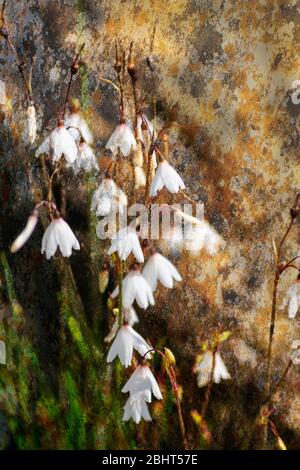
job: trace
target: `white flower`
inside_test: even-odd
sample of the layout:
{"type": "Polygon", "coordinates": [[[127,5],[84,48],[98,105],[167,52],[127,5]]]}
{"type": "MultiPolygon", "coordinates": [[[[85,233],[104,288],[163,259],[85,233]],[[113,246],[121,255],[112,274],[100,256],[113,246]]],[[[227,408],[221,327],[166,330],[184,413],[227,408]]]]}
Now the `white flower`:
{"type": "Polygon", "coordinates": [[[130,392],[131,397],[132,396],[137,393],[143,392],[146,393],[149,401],[151,400],[151,392],[158,400],[162,399],[162,395],[156,380],[152,373],[150,369],[147,365],[139,365],[135,370],[121,391],[124,393],[130,392]]]}
{"type": "Polygon", "coordinates": [[[165,186],[172,194],[176,193],[181,189],[185,188],[184,182],[179,175],[169,163],[165,159],[159,163],[154,179],[151,185],[150,191],[150,195],[153,197],[157,195],[158,191],[159,191],[165,186]]]}
{"type": "MultiPolygon", "coordinates": [[[[206,386],[210,382],[213,364],[213,355],[212,351],[206,351],[203,355],[202,359],[199,363],[195,365],[193,370],[197,375],[197,383],[199,388],[206,386]]],[[[223,361],[219,352],[215,352],[215,362],[213,374],[213,382],[219,384],[221,380],[226,380],[231,378],[231,377],[223,361]]]]}
{"type": "Polygon", "coordinates": [[[299,365],[300,363],[300,340],[294,340],[292,343],[291,348],[294,350],[291,355],[291,359],[293,364],[295,365],[299,365]]]}
{"type": "Polygon", "coordinates": [[[34,156],[38,157],[43,154],[47,154],[55,161],[61,160],[60,159],[63,154],[70,165],[74,162],[77,156],[77,147],[75,141],[69,133],[65,128],[61,120],[58,125],[50,134],[40,146],[37,150],[34,156]]]}
{"type": "Polygon", "coordinates": [[[111,362],[118,356],[123,366],[128,367],[131,363],[133,351],[134,348],[141,356],[144,356],[148,351],[152,349],[150,345],[129,325],[123,325],[119,330],[109,350],[107,358],[107,362],[111,362]]]}
{"type": "Polygon", "coordinates": [[[29,141],[32,145],[36,139],[37,135],[37,131],[36,114],[35,106],[32,104],[28,106],[27,111],[28,134],[29,141]]]}
{"type": "Polygon", "coordinates": [[[0,340],[0,364],[6,364],[6,346],[4,341],[2,340],[0,340]]]}
{"type": "MultiPolygon", "coordinates": [[[[153,305],[155,304],[151,288],[146,280],[138,270],[132,270],[124,277],[122,290],[123,304],[124,308],[128,308],[131,307],[135,300],[141,308],[146,309],[149,305],[153,305]]],[[[118,295],[119,291],[119,287],[117,286],[111,295],[113,299],[118,295]]]]}
{"type": "Polygon", "coordinates": [[[148,398],[147,393],[140,392],[133,395],[130,395],[124,407],[123,421],[127,421],[131,419],[137,424],[143,419],[146,421],[151,421],[151,417],[147,406],[147,402],[151,402],[151,393],[150,396],[150,401],[148,398]]]}
{"type": "Polygon", "coordinates": [[[281,308],[285,308],[288,303],[288,317],[291,319],[295,318],[297,314],[300,304],[300,282],[296,282],[289,288],[286,295],[281,308]]]}
{"type": "Polygon", "coordinates": [[[38,211],[39,210],[35,209],[28,219],[25,227],[23,230],[14,241],[11,247],[11,252],[14,253],[18,251],[27,241],[30,237],[34,230],[38,221],[38,211]]]}
{"type": "Polygon", "coordinates": [[[81,249],[79,243],[68,224],[60,217],[59,217],[52,220],[52,221],[48,226],[43,236],[42,243],[41,253],[46,252],[46,258],[49,259],[54,255],[58,246],[63,257],[69,257],[72,253],[72,248],[77,250],[81,249]]]}
{"type": "Polygon", "coordinates": [[[108,216],[111,212],[115,213],[118,212],[123,213],[124,209],[127,205],[127,197],[121,189],[117,187],[116,183],[110,178],[104,178],[99,187],[94,193],[92,199],[91,210],[95,211],[97,216],[108,216]]]}
{"type": "Polygon", "coordinates": [[[134,170],[135,176],[135,189],[139,189],[141,187],[145,187],[146,185],[146,177],[143,168],[139,167],[140,166],[135,166],[134,170]]]}
{"type": "Polygon", "coordinates": [[[138,140],[139,140],[145,144],[148,142],[145,142],[144,133],[148,133],[148,134],[151,140],[153,133],[153,126],[149,119],[143,114],[139,114],[137,118],[137,134],[138,140]]]}
{"type": "Polygon", "coordinates": [[[76,142],[79,143],[81,138],[88,144],[93,144],[93,136],[88,125],[84,119],[79,112],[73,112],[66,118],[65,122],[65,126],[68,131],[76,142]]]}
{"type": "Polygon", "coordinates": [[[224,242],[221,236],[216,232],[214,228],[210,226],[208,222],[204,221],[199,222],[199,224],[187,228],[184,233],[184,240],[185,248],[190,251],[197,252],[201,251],[203,248],[207,250],[210,255],[215,255],[220,247],[224,242]]]}
{"type": "Polygon", "coordinates": [[[98,171],[99,171],[99,168],[98,163],[92,148],[85,142],[80,142],[78,146],[78,155],[74,163],[73,164],[73,169],[75,174],[78,174],[81,168],[85,171],[88,172],[92,171],[94,169],[98,171]]]}
{"type": "Polygon", "coordinates": [[[125,227],[115,234],[112,238],[112,243],[108,251],[108,256],[115,252],[118,252],[119,258],[124,262],[132,252],[136,259],[140,263],[144,263],[144,256],[141,248],[136,230],[132,225],[128,225],[130,226],[125,227]]]}
{"type": "Polygon", "coordinates": [[[135,150],[136,146],[136,141],[134,137],[133,133],[129,125],[124,123],[118,125],[109,139],[105,147],[106,149],[110,150],[114,154],[118,153],[118,148],[124,156],[129,156],[131,149],[135,150]]]}
{"type": "Polygon", "coordinates": [[[173,288],[174,284],[174,280],[181,281],[182,279],[179,273],[172,263],[165,257],[158,253],[153,253],[155,254],[151,255],[144,267],[142,273],[145,278],[153,291],[156,291],[158,280],[165,288],[173,288]]]}

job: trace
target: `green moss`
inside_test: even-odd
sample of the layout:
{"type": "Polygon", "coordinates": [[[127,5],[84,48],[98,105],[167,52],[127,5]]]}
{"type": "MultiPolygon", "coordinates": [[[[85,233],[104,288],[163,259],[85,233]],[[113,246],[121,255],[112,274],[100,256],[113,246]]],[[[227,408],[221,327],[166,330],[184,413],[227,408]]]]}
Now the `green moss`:
{"type": "Polygon", "coordinates": [[[78,323],[76,319],[72,316],[67,317],[67,323],[68,327],[73,339],[77,345],[79,350],[84,358],[86,358],[87,357],[89,353],[88,348],[85,343],[78,323]]]}
{"type": "Polygon", "coordinates": [[[86,416],[82,408],[79,397],[79,392],[75,381],[70,371],[67,371],[64,375],[64,385],[66,393],[67,402],[66,415],[66,449],[83,449],[86,437],[86,416]]]}

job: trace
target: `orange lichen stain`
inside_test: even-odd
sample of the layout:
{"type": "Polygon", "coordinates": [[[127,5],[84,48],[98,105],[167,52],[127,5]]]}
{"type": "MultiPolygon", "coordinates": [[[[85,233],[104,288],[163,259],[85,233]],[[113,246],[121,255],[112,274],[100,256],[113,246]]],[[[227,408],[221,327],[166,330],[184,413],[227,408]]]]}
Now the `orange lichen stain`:
{"type": "Polygon", "coordinates": [[[211,95],[210,95],[212,100],[215,100],[219,98],[221,94],[223,86],[220,80],[215,80],[212,82],[211,89],[211,95]]]}
{"type": "Polygon", "coordinates": [[[179,69],[179,65],[178,61],[177,61],[173,63],[169,66],[168,70],[171,76],[175,78],[177,77],[179,69]]]}
{"type": "Polygon", "coordinates": [[[255,27],[257,27],[258,22],[256,14],[254,10],[256,5],[252,5],[256,3],[256,2],[252,0],[251,5],[251,11],[248,11],[244,16],[243,14],[240,18],[240,27],[242,32],[248,32],[255,27]]]}
{"type": "Polygon", "coordinates": [[[233,75],[233,79],[238,87],[244,86],[247,80],[247,71],[243,70],[239,70],[233,75]]]}
{"type": "Polygon", "coordinates": [[[117,33],[116,32],[118,27],[118,23],[113,17],[106,22],[105,27],[106,30],[109,35],[113,35],[117,33]]]}
{"type": "Polygon", "coordinates": [[[224,45],[224,51],[230,59],[234,58],[236,51],[235,45],[231,43],[224,45]]]}
{"type": "Polygon", "coordinates": [[[215,115],[215,111],[213,108],[213,104],[212,102],[210,103],[201,103],[200,106],[199,113],[200,111],[201,120],[202,122],[206,122],[206,123],[215,121],[214,120],[215,115]]]}
{"type": "Polygon", "coordinates": [[[140,11],[135,17],[134,22],[135,20],[136,25],[140,26],[145,24],[148,23],[149,23],[150,19],[148,14],[146,12],[142,11],[140,11]]]}
{"type": "Polygon", "coordinates": [[[199,63],[191,63],[190,65],[189,63],[189,68],[194,72],[200,69],[200,65],[202,64],[199,63]]]}

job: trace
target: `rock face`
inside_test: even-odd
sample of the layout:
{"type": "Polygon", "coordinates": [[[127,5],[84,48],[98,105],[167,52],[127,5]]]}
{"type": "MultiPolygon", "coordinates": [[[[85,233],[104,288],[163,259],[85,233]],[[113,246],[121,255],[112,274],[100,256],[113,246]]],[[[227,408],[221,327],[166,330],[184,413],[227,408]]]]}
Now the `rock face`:
{"type": "MultiPolygon", "coordinates": [[[[143,314],[138,331],[155,344],[166,345],[174,352],[183,393],[182,404],[191,445],[196,449],[203,445],[190,412],[201,409],[205,391],[198,389],[192,370],[200,339],[210,338],[220,322],[223,330],[231,330],[232,335],[221,349],[232,380],[213,386],[207,417],[213,436],[212,447],[221,449],[258,447],[253,438],[259,401],[262,395],[272,296],[274,261],[272,238],[278,243],[289,222],[289,210],[299,189],[299,106],[295,81],[299,79],[300,1],[255,1],[250,2],[193,0],[128,2],[119,0],[109,1],[62,0],[55,2],[29,0],[9,3],[5,11],[10,37],[20,56],[33,58],[33,98],[37,109],[38,135],[35,145],[26,141],[26,102],[23,85],[11,50],[2,37],[0,46],[1,112],[1,339],[7,343],[7,366],[0,365],[1,448],[178,448],[182,447],[175,408],[167,380],[161,379],[165,401],[152,408],[154,421],[137,427],[120,423],[125,400],[120,391],[127,374],[104,363],[107,347],[103,341],[112,323],[106,308],[107,295],[98,292],[98,276],[107,244],[97,241],[95,229],[96,221],[90,210],[91,195],[97,182],[95,177],[76,177],[67,171],[54,187],[58,205],[62,194],[66,194],[66,217],[83,248],[66,263],[60,258],[47,262],[40,253],[41,224],[23,250],[14,255],[9,253],[9,246],[26,221],[35,203],[46,191],[43,169],[34,156],[37,146],[55,125],[64,104],[70,64],[79,45],[85,43],[80,71],[72,86],[72,95],[81,101],[83,111],[93,131],[101,172],[107,168],[110,158],[104,147],[118,120],[118,95],[112,86],[100,78],[114,80],[114,42],[116,37],[127,52],[131,41],[138,70],[138,98],[144,101],[146,114],[152,118],[154,96],[159,127],[172,119],[178,124],[170,130],[170,161],[184,179],[190,197],[205,203],[205,216],[227,243],[216,256],[171,254],[184,280],[174,291],[160,290],[155,307],[143,314]],[[155,68],[154,75],[146,66],[146,56],[150,56],[155,68]]],[[[299,369],[293,366],[275,397],[272,420],[288,449],[298,449],[300,444],[299,369]]],[[[277,381],[289,359],[291,341],[300,338],[299,319],[288,320],[287,311],[279,309],[276,320],[271,378],[277,381]]],[[[299,223],[297,219],[282,252],[283,258],[292,258],[299,253],[299,223]]],[[[286,271],[279,285],[278,302],[280,307],[285,292],[298,275],[291,269],[286,271]]],[[[129,79],[125,89],[125,114],[132,118],[133,104],[129,79]]],[[[129,170],[120,167],[117,177],[126,192],[132,189],[132,182],[124,179],[129,170]]],[[[275,446],[270,435],[269,447],[275,446]]]]}

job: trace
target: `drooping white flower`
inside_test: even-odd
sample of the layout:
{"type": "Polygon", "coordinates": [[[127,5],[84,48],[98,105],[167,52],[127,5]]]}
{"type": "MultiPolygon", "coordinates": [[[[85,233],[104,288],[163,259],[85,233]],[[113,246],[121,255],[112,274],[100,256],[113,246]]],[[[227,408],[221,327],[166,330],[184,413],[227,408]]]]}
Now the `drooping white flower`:
{"type": "MultiPolygon", "coordinates": [[[[197,375],[197,383],[199,388],[206,386],[210,382],[211,378],[212,371],[213,365],[213,351],[206,351],[203,355],[200,362],[195,365],[193,370],[197,375]]],[[[227,380],[231,378],[231,377],[223,361],[219,352],[215,352],[215,361],[213,375],[213,382],[218,384],[222,380],[227,380]]]]}
{"type": "Polygon", "coordinates": [[[38,211],[39,210],[35,209],[28,219],[25,227],[23,230],[14,241],[11,247],[11,252],[14,253],[18,251],[25,244],[32,234],[35,228],[38,221],[38,211]]]}
{"type": "MultiPolygon", "coordinates": [[[[132,306],[135,300],[141,308],[145,309],[150,305],[155,305],[153,294],[151,288],[146,280],[138,270],[132,270],[123,278],[122,292],[123,304],[124,308],[128,308],[132,306]]],[[[113,299],[118,295],[119,291],[119,287],[117,286],[111,295],[113,299]]]]}
{"type": "Polygon", "coordinates": [[[80,142],[78,146],[78,155],[74,163],[73,164],[73,169],[75,174],[78,174],[81,169],[82,169],[87,172],[91,172],[94,169],[99,172],[99,168],[97,160],[93,150],[86,142],[80,142]]]}
{"type": "Polygon", "coordinates": [[[135,166],[134,170],[135,178],[135,189],[139,189],[141,187],[145,187],[146,185],[146,176],[144,171],[143,168],[139,167],[140,166],[135,166]]]}
{"type": "Polygon", "coordinates": [[[116,183],[109,177],[105,177],[98,188],[94,193],[92,199],[91,210],[95,211],[97,216],[108,216],[111,212],[115,213],[119,212],[122,213],[127,205],[127,197],[121,189],[117,187],[116,183]]]}
{"type": "Polygon", "coordinates": [[[148,366],[143,364],[138,366],[122,389],[122,392],[125,393],[129,392],[132,397],[135,394],[140,392],[147,393],[148,400],[151,401],[151,392],[158,400],[162,400],[162,395],[157,382],[150,369],[148,366]]]}
{"type": "Polygon", "coordinates": [[[142,273],[145,278],[150,286],[153,292],[156,290],[158,281],[166,288],[173,288],[174,284],[174,280],[177,281],[181,281],[182,279],[179,273],[172,263],[166,258],[159,253],[153,253],[150,257],[144,267],[142,273]]]}
{"type": "Polygon", "coordinates": [[[76,111],[71,113],[65,120],[65,126],[68,131],[76,142],[78,144],[82,138],[87,144],[93,144],[93,136],[91,131],[86,121],[82,116],[80,112],[76,111]]]}
{"type": "Polygon", "coordinates": [[[68,224],[61,217],[57,217],[59,218],[54,218],[48,226],[43,236],[42,243],[41,253],[46,252],[46,258],[49,259],[54,255],[58,246],[61,253],[64,257],[69,257],[72,253],[72,249],[79,250],[80,246],[78,241],[75,236],[68,224]]]}
{"type": "Polygon", "coordinates": [[[291,319],[295,318],[297,314],[300,304],[300,282],[296,282],[289,288],[286,295],[281,308],[285,308],[288,304],[288,317],[291,319]]]}
{"type": "Polygon", "coordinates": [[[136,230],[134,226],[130,225],[125,227],[116,233],[112,238],[112,243],[108,251],[109,256],[110,255],[115,252],[119,252],[118,253],[120,260],[125,261],[132,252],[136,259],[140,263],[144,263],[144,256],[141,248],[136,230]]]}
{"type": "Polygon", "coordinates": [[[30,143],[33,144],[36,139],[37,135],[37,131],[36,112],[34,104],[30,104],[27,109],[27,114],[28,134],[28,138],[30,143]]]}
{"type": "Polygon", "coordinates": [[[58,125],[50,134],[40,146],[37,150],[34,156],[38,157],[43,154],[47,154],[55,161],[61,160],[60,159],[63,154],[70,165],[74,162],[77,156],[77,147],[75,142],[73,138],[64,126],[63,121],[59,121],[58,125]]]}
{"type": "Polygon", "coordinates": [[[119,330],[109,350],[107,357],[107,362],[111,362],[118,356],[123,366],[128,367],[131,363],[132,359],[133,349],[134,349],[143,357],[147,352],[151,350],[151,346],[129,325],[123,325],[119,330]]]}
{"type": "Polygon", "coordinates": [[[124,123],[118,125],[109,139],[105,147],[106,149],[110,150],[114,154],[118,153],[118,148],[124,156],[129,156],[131,149],[135,151],[136,145],[136,141],[133,133],[129,125],[124,123]]]}
{"type": "Polygon", "coordinates": [[[137,424],[143,419],[146,421],[150,421],[152,420],[147,406],[147,402],[151,402],[151,393],[150,396],[150,401],[147,393],[141,392],[129,396],[129,397],[125,404],[124,408],[123,421],[127,421],[131,419],[137,424]]]}
{"type": "Polygon", "coordinates": [[[294,340],[292,343],[291,347],[293,351],[292,350],[291,359],[293,364],[295,365],[299,365],[300,363],[300,340],[294,340]]]}
{"type": "Polygon", "coordinates": [[[150,194],[152,197],[156,196],[159,191],[165,186],[168,191],[173,194],[178,192],[181,189],[185,188],[184,182],[179,175],[171,165],[165,160],[160,162],[156,171],[155,176],[151,185],[150,194]]]}

